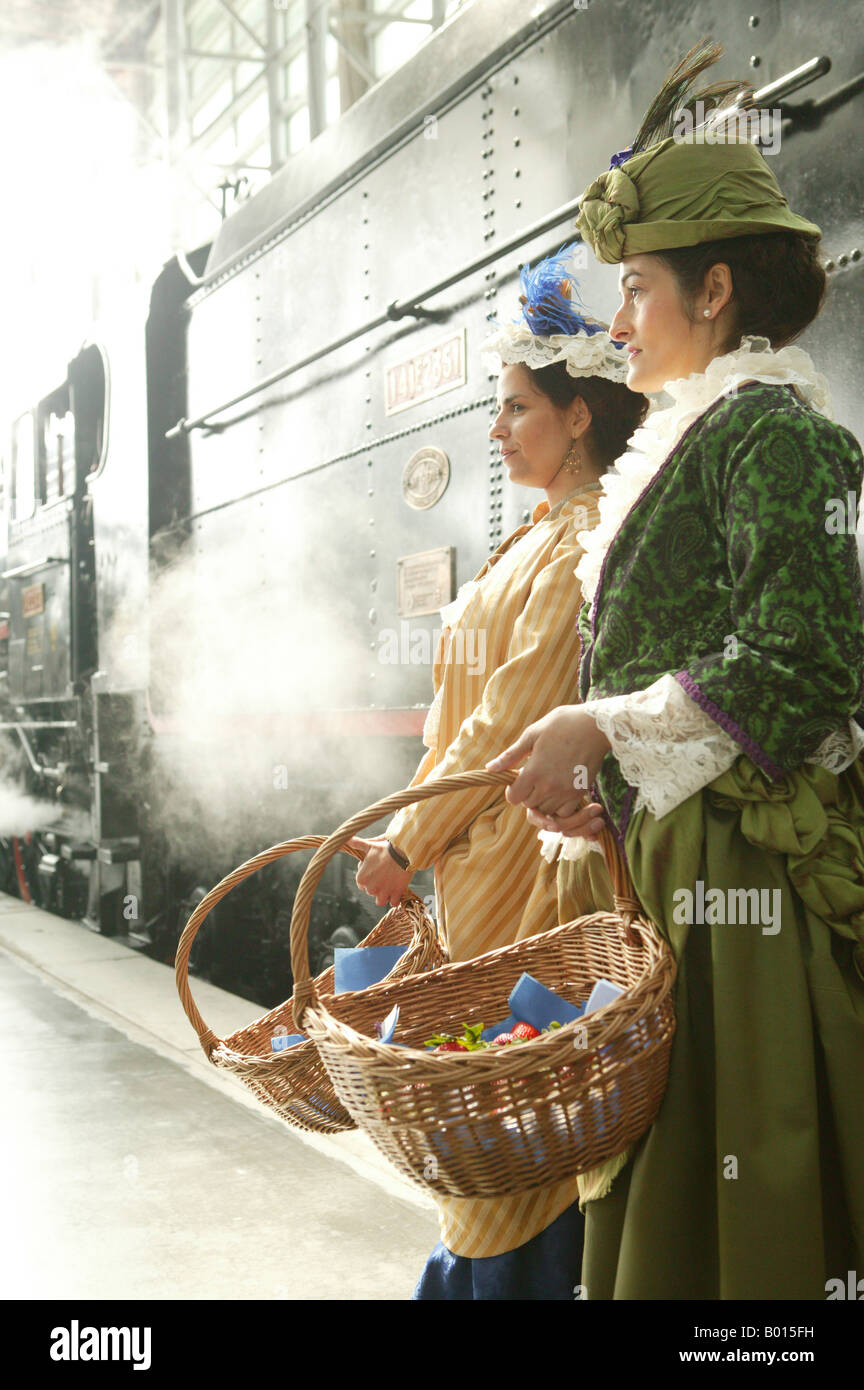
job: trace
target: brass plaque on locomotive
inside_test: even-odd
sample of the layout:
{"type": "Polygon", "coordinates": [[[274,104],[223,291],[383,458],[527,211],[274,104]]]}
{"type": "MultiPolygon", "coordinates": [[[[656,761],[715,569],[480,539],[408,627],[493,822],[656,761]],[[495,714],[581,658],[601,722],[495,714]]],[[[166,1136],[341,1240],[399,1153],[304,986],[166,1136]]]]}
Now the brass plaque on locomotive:
{"type": "Polygon", "coordinates": [[[44,612],[44,584],[39,583],[22,589],[21,597],[22,601],[22,616],[26,618],[44,612]]]}
{"type": "Polygon", "coordinates": [[[417,510],[428,509],[438,501],[446,489],[450,476],[449,458],[442,450],[433,446],[427,446],[415,452],[405,465],[402,476],[402,495],[408,505],[417,510]]]}
{"type": "Polygon", "coordinates": [[[437,549],[400,558],[397,562],[397,581],[398,609],[400,616],[417,616],[435,613],[443,606],[451,602],[454,596],[455,547],[441,547],[437,549]]]}

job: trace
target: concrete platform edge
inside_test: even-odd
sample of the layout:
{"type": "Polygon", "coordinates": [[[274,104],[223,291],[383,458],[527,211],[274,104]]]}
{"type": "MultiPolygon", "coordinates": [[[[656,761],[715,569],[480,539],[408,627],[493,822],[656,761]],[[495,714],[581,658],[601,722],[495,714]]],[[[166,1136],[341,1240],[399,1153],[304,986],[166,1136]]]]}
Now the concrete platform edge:
{"type": "MultiPolygon", "coordinates": [[[[265,1106],[238,1080],[221,1072],[210,1064],[198,1044],[194,1042],[187,1051],[179,1048],[145,1027],[113,1009],[105,1000],[88,993],[78,985],[73,985],[21,947],[19,943],[3,938],[0,942],[0,950],[34,974],[46,981],[65,998],[76,1004],[90,1015],[114,1027],[130,1040],[150,1049],[272,1124],[276,1125],[287,1135],[329,1157],[345,1164],[363,1179],[376,1185],[397,1200],[435,1215],[435,1203],[428,1195],[405,1180],[372,1148],[373,1161],[346,1148],[345,1144],[369,1142],[355,1130],[339,1136],[317,1135],[294,1128],[265,1106]]],[[[40,911],[13,898],[23,911],[40,911]]],[[[124,947],[135,960],[136,954],[131,949],[124,947]]],[[[168,969],[153,961],[154,968],[168,969]]],[[[9,895],[1,895],[6,903],[9,895]]]]}

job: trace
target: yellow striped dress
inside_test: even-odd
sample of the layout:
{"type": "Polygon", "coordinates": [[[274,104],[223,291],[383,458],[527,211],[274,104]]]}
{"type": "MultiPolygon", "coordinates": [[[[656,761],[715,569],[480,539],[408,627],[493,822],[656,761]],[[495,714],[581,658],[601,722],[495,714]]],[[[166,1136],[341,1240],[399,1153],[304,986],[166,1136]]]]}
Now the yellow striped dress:
{"type": "MultiPolygon", "coordinates": [[[[460,596],[459,615],[442,610],[443,625],[434,664],[435,699],[423,733],[428,749],[411,783],[481,767],[517,739],[526,726],[560,704],[577,703],[580,643],[576,627],[582,592],[573,572],[583,553],[575,534],[597,526],[600,483],[583,486],[552,508],[545,501],[534,510],[532,522],[506,539],[460,596]]],[[[539,836],[521,808],[508,803],[501,788],[491,787],[437,798],[399,811],[385,832],[417,871],[434,866],[438,919],[451,960],[464,960],[557,926],[557,866],[541,858],[539,836]]],[[[443,1244],[455,1254],[475,1258],[507,1253],[538,1234],[579,1197],[575,1179],[511,1198],[471,1199],[437,1197],[443,1244]]]]}

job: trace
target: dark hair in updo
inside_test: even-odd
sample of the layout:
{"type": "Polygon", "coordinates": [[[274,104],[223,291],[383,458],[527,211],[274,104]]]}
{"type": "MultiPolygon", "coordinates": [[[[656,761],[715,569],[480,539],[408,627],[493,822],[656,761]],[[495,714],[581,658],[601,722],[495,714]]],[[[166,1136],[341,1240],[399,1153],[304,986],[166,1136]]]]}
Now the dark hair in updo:
{"type": "Polygon", "coordinates": [[[560,409],[566,409],[578,396],[583,399],[592,415],[588,436],[606,472],[625,450],[629,438],[645,418],[649,404],[647,396],[630,390],[623,384],[599,376],[577,377],[570,376],[565,362],[561,361],[541,368],[526,368],[534,385],[560,409]]]}
{"type": "Polygon", "coordinates": [[[731,304],[735,318],[725,346],[726,351],[736,347],[742,335],[765,336],[775,349],[793,341],[817,316],[825,296],[826,273],[819,259],[820,238],[793,231],[778,231],[773,233],[752,234],[651,253],[674,273],[686,314],[692,323],[697,319],[694,302],[703,290],[706,273],[712,265],[722,262],[729,266],[733,285],[731,304]]]}

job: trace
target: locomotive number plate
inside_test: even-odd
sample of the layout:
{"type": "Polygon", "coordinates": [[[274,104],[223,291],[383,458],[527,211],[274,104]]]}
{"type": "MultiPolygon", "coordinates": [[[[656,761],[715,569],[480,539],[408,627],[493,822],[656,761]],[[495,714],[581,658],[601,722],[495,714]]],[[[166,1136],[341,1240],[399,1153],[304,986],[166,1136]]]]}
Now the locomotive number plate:
{"type": "Polygon", "coordinates": [[[463,328],[422,353],[387,367],[385,373],[385,414],[389,416],[465,384],[467,380],[466,373],[465,332],[463,328]]]}

